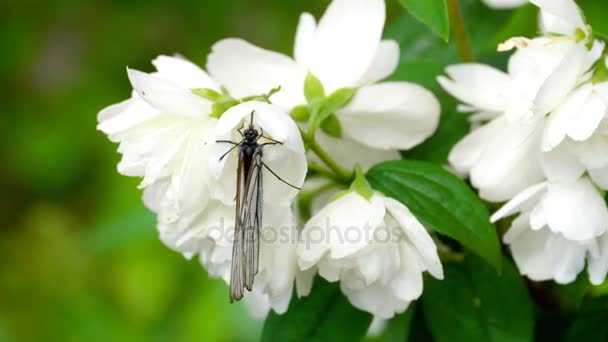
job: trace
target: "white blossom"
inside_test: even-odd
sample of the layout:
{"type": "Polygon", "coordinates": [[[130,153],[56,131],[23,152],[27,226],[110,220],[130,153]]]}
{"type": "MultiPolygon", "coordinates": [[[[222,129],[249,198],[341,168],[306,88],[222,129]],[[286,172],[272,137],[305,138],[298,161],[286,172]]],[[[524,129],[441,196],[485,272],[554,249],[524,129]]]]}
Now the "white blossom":
{"type": "Polygon", "coordinates": [[[574,281],[587,262],[590,281],[595,284],[601,284],[605,279],[608,267],[608,209],[601,194],[588,178],[584,177],[574,181],[546,182],[534,185],[516,196],[492,216],[493,221],[518,213],[503,241],[509,245],[514,259],[521,273],[534,280],[540,281],[552,279],[559,283],[568,283],[574,281]]]}
{"type": "MultiPolygon", "coordinates": [[[[430,136],[438,124],[440,106],[433,94],[418,85],[402,82],[378,82],[388,76],[396,69],[399,59],[399,47],[395,41],[381,39],[385,18],[385,5],[383,0],[333,0],[318,23],[312,15],[305,13],[301,15],[297,31],[293,58],[274,52],[262,49],[240,39],[225,39],[215,44],[208,59],[208,71],[236,97],[265,92],[280,85],[282,90],[271,97],[271,101],[289,112],[296,106],[306,103],[303,89],[305,76],[310,72],[321,81],[327,94],[342,88],[359,88],[351,102],[336,112],[342,128],[343,139],[324,138],[328,144],[335,144],[346,151],[356,151],[360,145],[365,145],[369,155],[398,158],[397,149],[408,149],[418,144],[430,136]]],[[[343,153],[341,162],[347,167],[352,167],[358,161],[349,153],[343,153]]]]}
{"type": "MultiPolygon", "coordinates": [[[[351,191],[328,203],[307,222],[302,233],[302,239],[297,249],[299,267],[310,277],[318,270],[319,275],[329,281],[340,281],[340,287],[351,303],[356,307],[372,313],[380,318],[390,318],[396,313],[404,312],[411,301],[415,300],[422,294],[423,286],[422,272],[429,271],[435,278],[443,279],[443,271],[434,242],[425,229],[405,206],[399,202],[376,192],[369,198],[364,197],[355,191],[351,191]]],[[[310,290],[311,282],[303,280],[298,288],[299,294],[305,294],[310,290]]]]}
{"type": "Polygon", "coordinates": [[[558,147],[564,140],[583,141],[590,138],[597,129],[608,108],[601,95],[605,87],[591,83],[592,69],[604,50],[604,44],[598,41],[589,41],[587,36],[579,37],[577,31],[587,32],[579,10],[573,2],[561,0],[557,2],[534,1],[541,9],[544,19],[552,15],[563,19],[559,26],[555,20],[543,22],[545,29],[551,32],[558,31],[571,36],[544,36],[531,39],[516,37],[502,45],[502,50],[517,47],[517,51],[510,57],[507,73],[482,64],[466,64],[449,66],[446,70],[448,77],[440,76],[437,81],[450,93],[465,103],[460,108],[464,111],[474,112],[471,120],[480,124],[451,151],[449,161],[458,172],[469,173],[473,185],[479,189],[481,198],[496,202],[504,201],[545,178],[545,171],[552,165],[545,165],[550,159],[543,154],[558,147]],[[568,31],[563,23],[570,23],[568,31]]]}
{"type": "MultiPolygon", "coordinates": [[[[99,115],[99,128],[113,141],[120,142],[119,151],[123,156],[118,168],[125,175],[143,177],[140,187],[144,188],[144,204],[156,213],[160,238],[166,245],[190,259],[196,255],[212,277],[220,277],[229,282],[235,217],[236,151],[220,161],[220,156],[234,145],[217,143],[216,140],[242,140],[236,129],[249,122],[250,114],[254,112],[254,126],[279,144],[264,146],[263,160],[268,167],[294,186],[301,186],[306,175],[307,167],[303,144],[297,126],[287,114],[270,104],[256,101],[245,102],[229,109],[218,119],[211,117],[212,102],[192,93],[192,89],[203,88],[220,91],[215,82],[201,69],[182,58],[161,56],[153,61],[158,71],[150,74],[128,69],[129,78],[134,88],[132,98],[102,110],[99,115]]],[[[263,221],[259,271],[251,295],[246,300],[255,314],[263,315],[271,308],[280,313],[285,311],[290,300],[297,268],[295,254],[297,231],[291,205],[297,191],[278,180],[275,176],[264,170],[264,198],[263,221]]]]}

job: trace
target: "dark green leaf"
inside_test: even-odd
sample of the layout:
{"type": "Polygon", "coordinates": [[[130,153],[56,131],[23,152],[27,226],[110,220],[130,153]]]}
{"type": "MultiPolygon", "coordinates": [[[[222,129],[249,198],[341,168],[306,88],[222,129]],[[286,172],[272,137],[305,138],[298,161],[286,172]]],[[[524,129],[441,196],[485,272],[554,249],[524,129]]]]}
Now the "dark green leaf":
{"type": "Polygon", "coordinates": [[[567,336],[566,341],[570,342],[589,341],[608,341],[608,297],[599,297],[586,302],[579,316],[570,327],[567,336]]]}
{"type": "Polygon", "coordinates": [[[271,312],[265,322],[261,341],[354,341],[361,340],[365,335],[372,318],[371,314],[358,310],[352,306],[340,291],[339,284],[335,283],[329,283],[321,278],[317,277],[312,292],[309,296],[299,299],[294,296],[286,313],[282,315],[271,312]]]}
{"type": "Polygon", "coordinates": [[[533,329],[534,321],[533,308],[525,286],[523,280],[511,262],[505,259],[503,263],[503,270],[500,276],[487,264],[473,255],[469,255],[462,264],[451,263],[444,265],[445,280],[441,281],[430,277],[426,277],[423,301],[426,320],[434,338],[438,342],[466,342],[473,341],[496,342],[525,342],[533,340],[533,329]]]}
{"type": "Polygon", "coordinates": [[[446,0],[398,0],[404,8],[418,20],[428,26],[431,30],[445,41],[449,41],[449,18],[447,9],[446,0]]]}
{"type": "Polygon", "coordinates": [[[425,162],[400,160],[385,162],[374,166],[368,172],[367,177],[372,187],[401,202],[409,208],[412,212],[425,226],[454,239],[484,258],[499,269],[501,261],[501,254],[495,227],[489,222],[489,213],[484,205],[470,188],[460,179],[439,166],[425,162]]]}
{"type": "Polygon", "coordinates": [[[382,336],[384,341],[389,342],[407,342],[409,339],[410,333],[412,329],[412,321],[416,307],[416,303],[413,301],[405,312],[397,315],[391,319],[388,323],[382,336]]]}

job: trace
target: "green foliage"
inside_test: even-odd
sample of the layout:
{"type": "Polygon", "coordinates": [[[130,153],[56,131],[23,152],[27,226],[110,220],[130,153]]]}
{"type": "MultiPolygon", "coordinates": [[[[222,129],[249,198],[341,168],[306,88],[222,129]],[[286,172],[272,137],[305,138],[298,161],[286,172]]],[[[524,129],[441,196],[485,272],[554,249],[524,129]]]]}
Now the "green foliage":
{"type": "Polygon", "coordinates": [[[323,85],[319,79],[311,73],[309,72],[306,77],[304,83],[304,95],[308,103],[315,103],[321,101],[325,98],[325,91],[323,85]]]}
{"type": "Polygon", "coordinates": [[[266,320],[262,335],[262,341],[292,341],[296,342],[321,341],[352,341],[361,340],[365,334],[372,319],[370,314],[354,308],[342,294],[337,283],[329,283],[321,278],[316,278],[314,288],[309,296],[299,299],[294,295],[287,312],[282,315],[271,313],[266,320]]]}
{"type": "Polygon", "coordinates": [[[509,260],[503,260],[503,268],[500,275],[480,259],[472,256],[467,256],[462,264],[451,263],[444,265],[445,280],[439,280],[429,277],[425,278],[426,285],[423,297],[424,312],[428,324],[433,336],[437,342],[481,341],[494,342],[524,342],[533,340],[533,308],[524,283],[518,272],[509,260]]]}
{"type": "Polygon", "coordinates": [[[417,218],[427,227],[457,240],[465,246],[484,258],[499,270],[501,262],[501,254],[495,227],[490,223],[488,210],[471,189],[460,179],[437,165],[418,161],[408,161],[402,160],[385,162],[372,167],[368,172],[367,177],[373,188],[401,202],[408,207],[417,218]]]}
{"type": "Polygon", "coordinates": [[[426,25],[436,34],[445,41],[449,41],[450,27],[446,0],[398,0],[404,8],[417,19],[426,25]]]}

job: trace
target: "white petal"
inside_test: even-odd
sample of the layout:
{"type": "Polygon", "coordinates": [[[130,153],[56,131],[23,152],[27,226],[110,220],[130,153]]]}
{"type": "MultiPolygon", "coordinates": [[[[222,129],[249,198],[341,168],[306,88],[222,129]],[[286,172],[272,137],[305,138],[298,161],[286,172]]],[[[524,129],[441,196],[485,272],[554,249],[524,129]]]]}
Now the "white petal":
{"type": "Polygon", "coordinates": [[[361,88],[347,106],[337,112],[345,135],[363,144],[380,149],[408,149],[420,143],[431,135],[436,128],[439,120],[440,104],[431,92],[417,85],[404,82],[387,82],[361,88]]]}
{"type": "Polygon", "coordinates": [[[199,116],[208,115],[211,103],[192,93],[188,89],[182,88],[172,83],[136,70],[131,69],[127,69],[129,79],[134,89],[139,96],[155,108],[168,114],[190,116],[199,116]]]}
{"type": "Polygon", "coordinates": [[[187,89],[196,88],[207,88],[219,90],[218,86],[216,84],[205,71],[193,63],[181,57],[173,57],[161,55],[152,61],[152,63],[158,71],[155,76],[173,83],[187,89]]]}
{"type": "MultiPolygon", "coordinates": [[[[374,165],[387,160],[397,160],[402,158],[398,150],[389,150],[373,148],[353,140],[347,137],[341,138],[334,138],[320,131],[316,133],[316,138],[319,143],[334,159],[338,164],[347,169],[353,169],[357,163],[365,170],[369,169],[374,165]]],[[[312,161],[323,164],[314,153],[308,151],[308,158],[312,161]]]]}
{"type": "Polygon", "coordinates": [[[365,287],[353,287],[343,281],[340,283],[342,291],[350,301],[352,305],[360,309],[371,313],[378,317],[386,319],[392,318],[395,313],[405,311],[409,305],[409,301],[404,301],[397,298],[393,295],[393,293],[382,284],[378,282],[365,287]]]}
{"type": "Polygon", "coordinates": [[[207,69],[214,79],[229,90],[231,96],[238,98],[269,93],[271,89],[281,86],[281,90],[271,97],[273,103],[277,104],[285,110],[290,110],[295,106],[305,102],[303,94],[303,83],[306,70],[299,66],[290,57],[271,51],[262,49],[243,40],[230,38],[219,41],[213,46],[207,62],[207,69]]]}
{"type": "Polygon", "coordinates": [[[604,167],[596,169],[589,169],[588,171],[590,176],[596,185],[605,190],[608,190],[608,165],[604,167]]]}
{"type": "Polygon", "coordinates": [[[539,90],[534,102],[536,107],[534,111],[540,115],[544,115],[552,111],[574,89],[585,71],[586,55],[588,51],[583,43],[575,44],[549,77],[545,81],[539,90]]]}
{"type": "Polygon", "coordinates": [[[543,150],[547,151],[556,147],[567,135],[576,141],[582,141],[588,139],[595,131],[598,127],[606,112],[607,107],[598,94],[594,93],[592,84],[587,83],[571,93],[566,100],[554,112],[549,115],[543,136],[543,150]]]}
{"type": "Polygon", "coordinates": [[[379,45],[374,58],[370,66],[367,71],[363,76],[359,84],[372,84],[382,80],[391,75],[397,68],[399,61],[399,46],[397,42],[393,40],[382,40],[379,45]]]}
{"type": "Polygon", "coordinates": [[[582,178],[575,182],[567,182],[553,183],[549,185],[546,195],[541,203],[548,225],[554,232],[563,234],[565,238],[577,241],[583,241],[592,239],[604,233],[608,228],[608,209],[604,199],[593,185],[588,178],[582,178]]]}
{"type": "Polygon", "coordinates": [[[310,71],[322,81],[328,93],[343,87],[352,87],[360,84],[360,80],[372,63],[380,42],[385,19],[385,5],[383,0],[334,0],[330,4],[323,16],[319,21],[308,65],[310,71]]]}
{"type": "Polygon", "coordinates": [[[594,256],[591,254],[589,254],[588,263],[588,268],[589,278],[592,284],[597,285],[601,285],[605,281],[608,270],[608,235],[604,234],[603,236],[597,239],[599,250],[598,256],[594,256]]]}
{"type": "Polygon", "coordinates": [[[385,209],[382,199],[377,196],[373,196],[370,202],[355,192],[351,192],[330,203],[307,222],[302,233],[302,240],[298,247],[297,252],[299,260],[298,262],[301,269],[308,269],[318,262],[329,251],[331,259],[339,259],[353,254],[368,245],[369,241],[365,241],[364,229],[372,229],[382,224],[385,213],[385,209]]]}
{"type": "MultiPolygon", "coordinates": [[[[422,274],[423,270],[420,266],[420,257],[419,250],[407,242],[402,242],[399,244],[401,261],[401,266],[391,283],[391,287],[396,297],[402,300],[409,301],[415,300],[422,295],[423,287],[423,279],[422,274]]],[[[439,279],[443,279],[443,272],[440,268],[440,275],[439,279]]]]}
{"type": "MultiPolygon", "coordinates": [[[[526,230],[510,243],[511,252],[521,274],[528,276],[531,280],[540,281],[553,279],[559,283],[568,283],[574,281],[579,273],[583,270],[585,260],[586,248],[578,243],[564,239],[561,235],[552,233],[549,229],[543,229],[539,231],[526,230]]],[[[514,221],[513,225],[525,224],[526,217],[522,216],[514,221]]]]}
{"type": "Polygon", "coordinates": [[[459,172],[464,173],[468,173],[471,169],[481,158],[488,143],[494,139],[503,129],[504,119],[492,120],[487,124],[473,130],[453,147],[449,154],[448,159],[451,165],[459,172]]]}
{"type": "Polygon", "coordinates": [[[547,185],[546,183],[539,183],[528,188],[518,194],[511,200],[503,206],[491,216],[491,222],[495,222],[501,219],[521,211],[525,208],[531,203],[535,203],[537,202],[542,191],[546,189],[547,185]]]}
{"type": "Polygon", "coordinates": [[[298,153],[304,153],[304,146],[298,128],[289,115],[275,106],[264,102],[254,101],[249,101],[230,108],[222,115],[217,124],[216,133],[220,137],[235,131],[244,123],[249,124],[251,113],[253,112],[254,125],[261,127],[264,131],[265,135],[282,142],[282,145],[298,153]]]}
{"type": "Polygon", "coordinates": [[[310,13],[302,13],[297,27],[296,36],[294,46],[294,60],[300,65],[308,65],[309,56],[313,47],[316,29],[316,20],[310,13]]]}
{"type": "Polygon", "coordinates": [[[505,97],[505,91],[508,87],[509,81],[508,75],[499,70],[483,64],[460,64],[448,66],[446,70],[447,77],[439,76],[437,79],[441,86],[450,94],[467,104],[482,110],[493,111],[501,111],[506,108],[505,97]]]}
{"type": "Polygon", "coordinates": [[[577,157],[573,154],[563,144],[552,151],[541,153],[540,158],[543,170],[548,179],[554,181],[575,181],[584,173],[585,169],[584,165],[580,163],[577,157]]]}
{"type": "Polygon", "coordinates": [[[539,121],[517,122],[509,122],[504,116],[494,120],[498,128],[501,124],[503,129],[496,131],[494,138],[486,142],[483,152],[477,163],[471,169],[470,178],[473,185],[480,190],[480,196],[489,201],[498,202],[508,200],[528,187],[539,182],[544,178],[538,158],[538,142],[540,130],[538,128],[539,121]]]}
{"type": "Polygon", "coordinates": [[[554,33],[567,34],[572,35],[577,28],[585,29],[586,27],[581,11],[573,0],[530,0],[530,2],[537,6],[544,12],[561,19],[562,23],[556,23],[555,20],[543,21],[543,27],[547,32],[554,33]],[[569,23],[570,27],[564,27],[563,22],[569,23]]]}
{"type": "Polygon", "coordinates": [[[443,269],[437,253],[436,245],[426,230],[405,205],[391,198],[384,197],[384,201],[388,212],[391,215],[397,220],[415,251],[418,253],[426,268],[436,279],[443,279],[443,269]]]}
{"type": "Polygon", "coordinates": [[[113,136],[115,134],[124,131],[158,115],[159,111],[151,106],[140,98],[131,98],[124,101],[107,107],[100,111],[98,115],[99,124],[98,124],[97,128],[109,136],[110,140],[116,141],[113,136]]]}
{"type": "Polygon", "coordinates": [[[514,8],[522,5],[528,2],[526,1],[528,0],[483,0],[484,3],[490,7],[496,9],[503,9],[514,8]]]}

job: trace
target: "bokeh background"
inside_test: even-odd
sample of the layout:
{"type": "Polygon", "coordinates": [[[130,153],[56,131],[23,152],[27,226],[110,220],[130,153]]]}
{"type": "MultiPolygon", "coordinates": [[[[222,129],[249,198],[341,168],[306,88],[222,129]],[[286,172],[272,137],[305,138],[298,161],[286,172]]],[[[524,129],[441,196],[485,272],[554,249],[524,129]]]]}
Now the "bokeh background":
{"type": "MultiPolygon", "coordinates": [[[[257,340],[263,323],[249,318],[243,303],[229,304],[226,285],[220,280],[211,279],[195,260],[189,261],[167,248],[158,240],[154,216],[142,206],[137,179],[121,176],[115,171],[119,156],[114,145],[96,130],[96,114],[103,107],[127,98],[131,90],[124,70],[126,66],[152,72],[150,61],[157,55],[179,53],[202,66],[213,42],[225,37],[238,36],[264,47],[290,54],[299,13],[307,10],[319,17],[329,0],[140,1],[0,0],[0,341],[148,341],[163,340],[190,341],[257,340]]],[[[403,13],[397,2],[388,0],[388,27],[403,13]]],[[[587,11],[590,15],[601,16],[601,11],[587,11]]]]}

